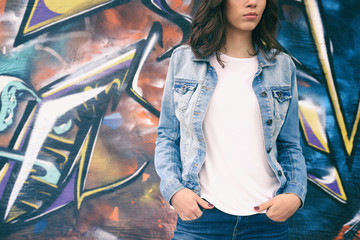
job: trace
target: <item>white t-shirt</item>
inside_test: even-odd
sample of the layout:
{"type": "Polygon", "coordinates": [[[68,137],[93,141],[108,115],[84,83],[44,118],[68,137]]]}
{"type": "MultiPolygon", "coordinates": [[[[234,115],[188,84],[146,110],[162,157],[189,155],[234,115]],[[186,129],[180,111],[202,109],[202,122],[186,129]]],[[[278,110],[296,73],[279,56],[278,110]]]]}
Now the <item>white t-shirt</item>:
{"type": "Polygon", "coordinates": [[[258,62],[257,57],[245,58],[234,58],[222,54],[221,58],[224,62],[225,68],[221,67],[215,56],[210,57],[210,62],[217,72],[218,81],[207,110],[203,124],[204,135],[207,147],[205,161],[200,173],[201,196],[225,213],[242,216],[256,214],[254,207],[271,199],[280,185],[267,161],[264,143],[264,137],[259,104],[251,84],[258,69],[258,62]]]}

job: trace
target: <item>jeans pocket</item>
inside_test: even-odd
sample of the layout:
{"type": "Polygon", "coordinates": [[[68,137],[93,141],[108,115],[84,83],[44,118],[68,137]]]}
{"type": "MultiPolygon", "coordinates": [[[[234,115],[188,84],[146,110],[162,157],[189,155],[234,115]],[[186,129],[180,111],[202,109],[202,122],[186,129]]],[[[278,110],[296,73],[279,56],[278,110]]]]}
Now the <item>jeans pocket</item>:
{"type": "Polygon", "coordinates": [[[194,219],[190,220],[183,220],[179,217],[181,216],[178,216],[178,220],[182,222],[183,223],[193,223],[201,221],[201,219],[203,219],[207,209],[200,208],[202,212],[200,216],[194,219]]]}
{"type": "Polygon", "coordinates": [[[287,223],[288,220],[282,221],[276,221],[267,216],[267,214],[266,213],[262,214],[264,215],[264,217],[268,222],[276,224],[283,224],[287,223]]]}

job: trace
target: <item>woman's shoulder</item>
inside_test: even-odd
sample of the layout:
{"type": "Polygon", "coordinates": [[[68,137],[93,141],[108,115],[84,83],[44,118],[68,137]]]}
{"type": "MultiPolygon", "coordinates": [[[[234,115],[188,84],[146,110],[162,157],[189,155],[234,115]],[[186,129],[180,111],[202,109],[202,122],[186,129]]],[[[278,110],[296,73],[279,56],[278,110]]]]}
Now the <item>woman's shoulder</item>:
{"type": "Polygon", "coordinates": [[[174,76],[180,77],[184,79],[203,79],[206,73],[207,69],[207,65],[205,60],[201,60],[197,59],[192,51],[191,47],[188,45],[181,45],[173,51],[170,63],[171,68],[172,67],[174,74],[174,76]]]}
{"type": "Polygon", "coordinates": [[[179,65],[180,64],[184,64],[185,62],[189,62],[191,61],[188,61],[192,59],[194,55],[189,45],[182,45],[178,47],[172,52],[170,62],[173,64],[179,65]]]}
{"type": "Polygon", "coordinates": [[[277,57],[282,58],[287,61],[289,62],[293,62],[293,58],[291,54],[290,53],[286,53],[282,51],[280,51],[277,56],[277,57]]]}
{"type": "Polygon", "coordinates": [[[186,53],[192,53],[192,50],[190,45],[186,44],[182,44],[173,51],[173,54],[180,54],[185,52],[186,53]]]}
{"type": "Polygon", "coordinates": [[[171,62],[173,62],[175,64],[183,64],[192,62],[194,61],[189,61],[195,59],[195,55],[194,55],[190,46],[185,44],[176,48],[173,52],[171,58],[172,59],[171,62]]]}
{"type": "Polygon", "coordinates": [[[284,51],[280,51],[276,56],[276,61],[282,65],[285,65],[290,66],[291,69],[295,69],[295,66],[294,59],[291,54],[283,52],[284,51]]]}
{"type": "Polygon", "coordinates": [[[190,59],[191,59],[195,56],[194,55],[192,51],[191,46],[187,45],[188,44],[183,44],[175,49],[172,54],[172,57],[176,62],[187,61],[190,59]]]}

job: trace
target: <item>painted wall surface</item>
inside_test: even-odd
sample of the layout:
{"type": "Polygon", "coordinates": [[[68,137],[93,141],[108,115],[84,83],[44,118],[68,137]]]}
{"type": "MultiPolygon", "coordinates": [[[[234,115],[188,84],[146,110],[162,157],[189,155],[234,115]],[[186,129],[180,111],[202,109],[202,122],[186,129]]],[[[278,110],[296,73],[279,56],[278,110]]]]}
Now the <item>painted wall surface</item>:
{"type": "MultiPolygon", "coordinates": [[[[0,239],[170,239],[175,226],[176,215],[159,193],[159,179],[154,170],[153,157],[161,98],[169,58],[173,50],[189,38],[191,19],[201,0],[0,0],[0,239]]],[[[309,186],[305,207],[296,213],[290,222],[290,239],[360,239],[360,155],[358,125],[360,117],[359,99],[360,57],[360,2],[356,0],[279,0],[281,26],[278,38],[283,47],[293,56],[297,66],[302,144],[307,163],[309,186]]]]}

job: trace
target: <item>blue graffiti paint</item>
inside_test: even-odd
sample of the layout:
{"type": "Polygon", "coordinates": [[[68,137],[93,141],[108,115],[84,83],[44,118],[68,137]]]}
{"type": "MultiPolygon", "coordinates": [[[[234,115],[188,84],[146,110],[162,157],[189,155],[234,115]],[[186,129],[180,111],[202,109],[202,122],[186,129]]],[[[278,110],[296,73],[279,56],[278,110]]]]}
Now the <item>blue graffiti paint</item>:
{"type": "Polygon", "coordinates": [[[3,55],[0,54],[0,75],[6,75],[15,76],[21,79],[28,84],[30,84],[31,74],[29,70],[33,68],[33,61],[29,61],[29,59],[33,59],[36,54],[36,50],[32,44],[24,44],[22,48],[16,51],[11,51],[9,54],[3,55]]]}
{"type": "Polygon", "coordinates": [[[34,227],[34,233],[40,233],[44,231],[48,223],[48,222],[45,218],[45,220],[40,221],[35,224],[34,227]]]}
{"type": "Polygon", "coordinates": [[[73,122],[72,119],[69,119],[67,122],[62,124],[58,126],[55,126],[53,129],[55,133],[60,135],[65,133],[69,131],[72,127],[73,126],[73,122]]]}
{"type": "MultiPolygon", "coordinates": [[[[335,167],[338,171],[347,196],[347,205],[335,200],[327,192],[309,183],[309,189],[304,209],[298,212],[290,223],[291,237],[301,236],[305,239],[334,239],[345,223],[349,222],[360,207],[358,186],[360,179],[360,167],[358,143],[359,133],[355,135],[354,149],[350,157],[346,152],[329,93],[328,88],[314,41],[307,19],[307,15],[302,5],[294,5],[292,1],[285,0],[280,8],[283,12],[284,18],[281,23],[282,28],[279,37],[281,44],[317,79],[318,83],[314,83],[309,87],[299,85],[299,98],[303,100],[309,100],[324,111],[326,135],[329,141],[330,154],[317,151],[309,146],[304,139],[302,145],[307,164],[308,172],[321,177],[327,175],[327,169],[335,167]]],[[[335,85],[344,119],[347,131],[350,135],[355,120],[359,102],[360,85],[358,84],[360,75],[360,34],[358,30],[358,24],[360,20],[360,16],[356,10],[360,8],[360,2],[352,0],[348,1],[332,0],[318,1],[321,19],[327,41],[327,47],[335,85]]],[[[344,235],[343,239],[354,239],[354,234],[349,231],[344,235]]],[[[354,227],[356,233],[358,228],[354,227]]],[[[354,219],[353,223],[359,220],[354,219]]]]}
{"type": "Polygon", "coordinates": [[[121,116],[120,113],[115,113],[108,116],[104,117],[103,122],[103,124],[112,128],[113,129],[115,129],[119,128],[124,121],[121,116]]]}
{"type": "Polygon", "coordinates": [[[34,91],[29,88],[20,80],[16,78],[7,76],[0,76],[1,85],[5,85],[1,90],[1,95],[0,100],[1,98],[0,121],[0,131],[4,131],[13,123],[13,119],[15,114],[15,109],[18,103],[18,97],[22,96],[21,92],[25,92],[29,93],[40,103],[40,99],[34,91]]]}
{"type": "MultiPolygon", "coordinates": [[[[40,167],[46,172],[40,176],[35,176],[42,180],[51,184],[57,184],[59,179],[60,179],[61,175],[59,171],[53,163],[44,160],[38,159],[34,160],[34,165],[40,167]]],[[[0,158],[10,159],[15,161],[22,162],[24,161],[24,155],[23,155],[19,153],[10,152],[5,149],[0,149],[0,158]]]]}

